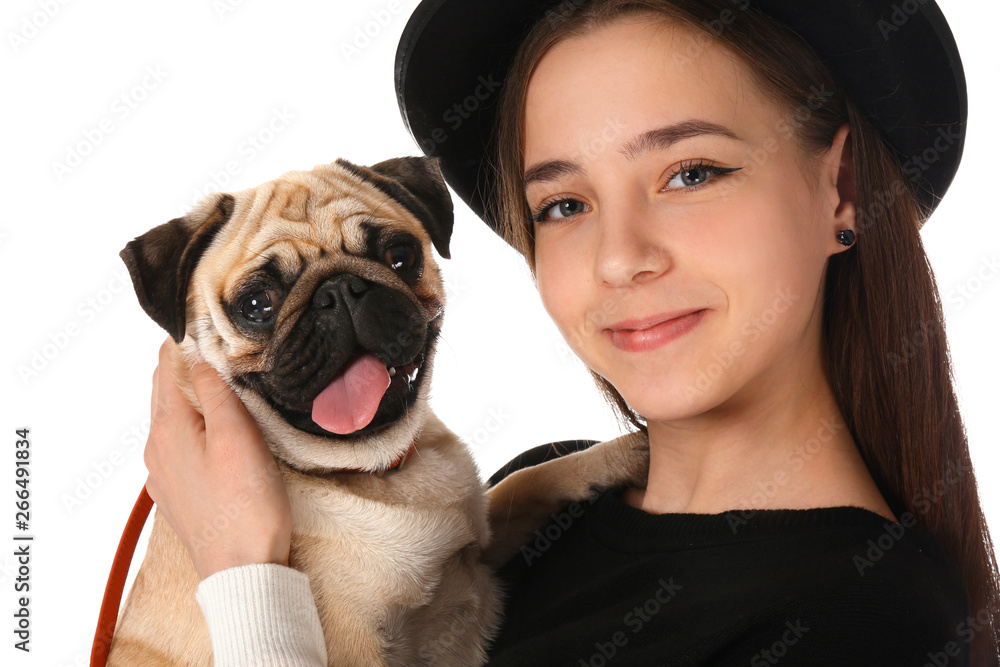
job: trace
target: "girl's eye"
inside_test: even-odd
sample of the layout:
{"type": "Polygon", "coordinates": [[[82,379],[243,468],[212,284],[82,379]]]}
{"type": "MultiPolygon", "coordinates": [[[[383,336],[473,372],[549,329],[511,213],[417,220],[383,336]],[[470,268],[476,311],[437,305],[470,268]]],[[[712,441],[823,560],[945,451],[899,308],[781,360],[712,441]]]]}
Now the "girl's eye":
{"type": "Polygon", "coordinates": [[[543,205],[532,214],[532,220],[537,223],[565,219],[589,210],[589,206],[577,200],[568,198],[549,203],[543,205]]]}
{"type": "Polygon", "coordinates": [[[679,170],[670,177],[663,190],[694,189],[717,177],[727,175],[740,170],[740,168],[725,168],[707,164],[699,163],[695,164],[682,164],[679,170]]]}
{"type": "MultiPolygon", "coordinates": [[[[740,170],[742,168],[728,168],[716,166],[708,163],[700,163],[689,162],[681,164],[679,170],[672,174],[661,191],[674,190],[694,190],[709,182],[740,170]]],[[[567,219],[590,210],[589,205],[573,198],[563,198],[543,204],[531,212],[531,220],[536,223],[541,223],[567,219]]]]}

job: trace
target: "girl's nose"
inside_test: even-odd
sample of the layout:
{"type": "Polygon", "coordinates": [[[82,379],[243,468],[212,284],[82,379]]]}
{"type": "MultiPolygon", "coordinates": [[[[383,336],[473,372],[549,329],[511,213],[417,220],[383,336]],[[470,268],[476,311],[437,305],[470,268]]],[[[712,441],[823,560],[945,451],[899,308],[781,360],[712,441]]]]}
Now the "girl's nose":
{"type": "Polygon", "coordinates": [[[597,242],[594,268],[596,281],[600,284],[611,287],[625,287],[656,278],[671,266],[671,258],[660,228],[665,222],[655,218],[643,202],[623,198],[609,204],[599,212],[597,242]]]}

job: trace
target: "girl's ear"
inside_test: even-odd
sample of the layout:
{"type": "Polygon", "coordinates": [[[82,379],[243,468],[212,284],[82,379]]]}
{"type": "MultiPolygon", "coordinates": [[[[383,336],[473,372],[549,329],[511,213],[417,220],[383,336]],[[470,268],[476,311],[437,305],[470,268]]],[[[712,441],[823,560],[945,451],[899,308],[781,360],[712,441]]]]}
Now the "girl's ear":
{"type": "Polygon", "coordinates": [[[834,236],[839,230],[848,229],[856,232],[857,220],[857,195],[853,154],[853,143],[849,124],[844,124],[838,130],[827,153],[823,159],[824,185],[831,194],[836,205],[831,225],[830,241],[835,244],[831,247],[841,250],[846,249],[834,241],[834,236]]]}

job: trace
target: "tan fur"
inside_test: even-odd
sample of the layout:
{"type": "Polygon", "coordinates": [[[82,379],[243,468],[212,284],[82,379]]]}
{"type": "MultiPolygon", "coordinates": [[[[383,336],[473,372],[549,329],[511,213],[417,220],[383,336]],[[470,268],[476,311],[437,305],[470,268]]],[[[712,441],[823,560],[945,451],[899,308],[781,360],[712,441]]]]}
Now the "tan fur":
{"type": "Polygon", "coordinates": [[[534,531],[548,522],[552,516],[570,503],[591,499],[604,490],[627,486],[644,487],[648,474],[648,440],[645,433],[635,432],[590,447],[584,451],[568,455],[514,472],[489,491],[489,522],[493,535],[491,545],[484,553],[483,560],[492,566],[502,565],[534,536],[534,531]]]}
{"type": "Polygon", "coordinates": [[[127,632],[118,632],[113,641],[108,665],[179,666],[211,664],[211,647],[206,626],[195,598],[195,592],[199,579],[183,545],[166,521],[156,511],[147,549],[148,554],[154,554],[152,562],[147,558],[137,575],[119,620],[119,629],[129,628],[127,632]],[[162,626],[165,619],[169,619],[169,632],[164,632],[162,626]]]}
{"type": "MultiPolygon", "coordinates": [[[[326,640],[329,665],[479,665],[485,661],[485,647],[499,625],[501,606],[490,566],[502,563],[565,503],[590,497],[601,489],[645,480],[645,440],[633,435],[513,475],[490,492],[489,501],[468,448],[435,417],[426,401],[433,361],[428,357],[420,370],[425,376],[417,401],[404,417],[359,442],[344,443],[294,428],[254,390],[239,393],[277,460],[292,504],[291,566],[308,574],[326,640]],[[381,470],[407,450],[416,439],[415,454],[399,469],[380,474],[334,472],[339,469],[381,470]],[[490,520],[499,536],[491,544],[490,520]]],[[[430,321],[440,317],[445,295],[427,230],[405,207],[336,163],[292,174],[236,194],[232,214],[194,269],[187,291],[186,337],[172,349],[174,379],[197,409],[186,368],[204,358],[231,384],[237,374],[270,369],[276,342],[289,334],[321,279],[345,270],[409,296],[430,321]],[[222,306],[268,258],[297,279],[281,308],[270,340],[254,340],[239,333],[222,306]],[[405,231],[422,243],[425,268],[418,285],[407,285],[385,265],[364,257],[362,221],[405,231]]],[[[167,523],[157,514],[147,552],[121,616],[110,654],[110,665],[211,665],[210,639],[194,595],[199,580],[185,548],[167,523]]],[[[195,229],[214,218],[218,201],[210,197],[181,222],[195,229]]]]}

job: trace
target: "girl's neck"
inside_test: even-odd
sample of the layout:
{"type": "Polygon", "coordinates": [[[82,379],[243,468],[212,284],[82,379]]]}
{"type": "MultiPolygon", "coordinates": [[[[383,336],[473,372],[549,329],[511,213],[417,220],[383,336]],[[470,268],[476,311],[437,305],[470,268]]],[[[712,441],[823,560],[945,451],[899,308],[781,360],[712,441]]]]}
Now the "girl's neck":
{"type": "Polygon", "coordinates": [[[650,470],[646,489],[629,489],[622,497],[627,503],[650,513],[718,513],[736,509],[806,509],[819,507],[852,506],[866,508],[892,521],[896,519],[870,476],[826,382],[817,392],[792,391],[781,397],[757,391],[751,394],[772,396],[769,400],[746,401],[740,407],[736,396],[713,410],[686,420],[648,423],[650,446],[650,470]]]}

